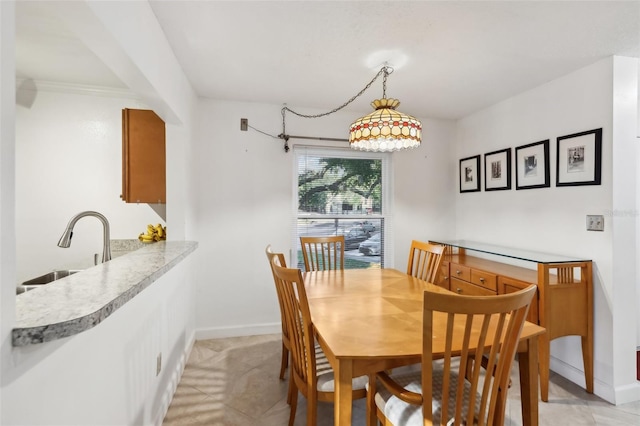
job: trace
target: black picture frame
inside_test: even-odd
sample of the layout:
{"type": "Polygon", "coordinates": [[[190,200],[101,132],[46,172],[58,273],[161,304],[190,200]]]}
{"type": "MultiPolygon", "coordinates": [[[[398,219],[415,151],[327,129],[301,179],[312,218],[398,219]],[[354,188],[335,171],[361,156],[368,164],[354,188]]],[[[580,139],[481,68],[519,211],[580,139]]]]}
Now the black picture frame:
{"type": "Polygon", "coordinates": [[[460,180],[460,193],[475,192],[481,191],[480,178],[480,155],[464,158],[460,160],[459,178],[460,180]]]}
{"type": "Polygon", "coordinates": [[[601,185],[602,139],[602,128],[590,130],[563,136],[557,138],[556,163],[556,186],[561,187],[568,186],[601,185]]]}
{"type": "Polygon", "coordinates": [[[484,178],[485,191],[511,190],[511,148],[499,150],[484,154],[484,164],[485,180],[484,178]]]}
{"type": "Polygon", "coordinates": [[[516,190],[530,189],[550,187],[549,143],[549,139],[521,146],[515,148],[516,190]]]}

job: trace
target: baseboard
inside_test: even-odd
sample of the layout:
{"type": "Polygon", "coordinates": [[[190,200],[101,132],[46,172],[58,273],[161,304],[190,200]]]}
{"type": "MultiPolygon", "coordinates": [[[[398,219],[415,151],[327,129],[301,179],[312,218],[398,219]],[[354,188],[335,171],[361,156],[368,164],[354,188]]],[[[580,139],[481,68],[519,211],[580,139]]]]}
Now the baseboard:
{"type": "Polygon", "coordinates": [[[616,388],[615,395],[615,405],[625,404],[628,403],[640,401],[640,381],[623,387],[616,388]]]}
{"type": "MultiPolygon", "coordinates": [[[[612,404],[617,405],[640,401],[640,382],[637,382],[622,386],[614,387],[611,384],[605,383],[594,378],[594,394],[599,397],[612,404]]],[[[585,389],[585,379],[583,370],[578,369],[556,358],[550,357],[550,369],[581,387],[585,389]]]]}
{"type": "Polygon", "coordinates": [[[205,328],[197,329],[195,333],[195,340],[203,340],[219,338],[258,335],[282,333],[281,323],[277,323],[263,324],[255,324],[239,326],[217,327],[205,328]]]}
{"type": "MultiPolygon", "coordinates": [[[[586,382],[583,370],[577,368],[552,356],[550,358],[550,370],[560,375],[581,387],[586,389],[586,382]]],[[[594,394],[612,404],[615,404],[616,396],[615,391],[611,385],[597,380],[597,378],[594,378],[594,394]]]]}
{"type": "Polygon", "coordinates": [[[563,361],[558,358],[551,356],[550,359],[550,369],[560,375],[573,382],[583,388],[585,388],[586,384],[584,373],[584,371],[573,366],[563,361]]]}

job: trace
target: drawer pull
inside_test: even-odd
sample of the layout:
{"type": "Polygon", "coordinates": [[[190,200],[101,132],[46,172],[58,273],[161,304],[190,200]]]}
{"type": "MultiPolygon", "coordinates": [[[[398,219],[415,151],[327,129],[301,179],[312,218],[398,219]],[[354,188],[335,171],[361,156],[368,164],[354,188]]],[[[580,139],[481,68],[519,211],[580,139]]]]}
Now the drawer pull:
{"type": "Polygon", "coordinates": [[[461,271],[460,270],[456,270],[456,274],[459,275],[461,274],[461,271]]]}
{"type": "Polygon", "coordinates": [[[484,278],[480,278],[479,281],[483,283],[485,282],[485,279],[484,278]]]}
{"type": "Polygon", "coordinates": [[[461,294],[462,293],[462,289],[461,288],[457,288],[456,290],[458,294],[461,294]]]}

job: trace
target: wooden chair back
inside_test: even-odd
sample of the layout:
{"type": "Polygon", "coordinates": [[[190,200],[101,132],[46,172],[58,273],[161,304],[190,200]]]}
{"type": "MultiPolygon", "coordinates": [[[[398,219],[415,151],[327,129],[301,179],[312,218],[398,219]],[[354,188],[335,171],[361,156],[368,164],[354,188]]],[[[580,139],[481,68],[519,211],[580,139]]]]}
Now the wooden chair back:
{"type": "Polygon", "coordinates": [[[291,269],[277,265],[276,262],[272,263],[275,277],[282,291],[285,320],[290,338],[291,366],[291,380],[295,380],[296,387],[310,400],[316,400],[316,370],[315,341],[311,317],[302,274],[300,269],[291,269]]]}
{"type": "Polygon", "coordinates": [[[423,332],[422,385],[424,424],[454,425],[503,425],[504,413],[510,372],[530,303],[537,288],[533,285],[517,292],[494,296],[469,296],[446,293],[424,292],[423,332]],[[434,320],[439,316],[438,322],[446,317],[447,324],[445,346],[434,348],[432,340],[434,320]],[[433,352],[445,354],[441,366],[433,360],[433,352]],[[460,353],[451,352],[452,342],[462,342],[462,349],[460,353]],[[482,355],[488,358],[487,369],[482,368],[482,355]],[[469,404],[463,404],[466,395],[469,404]],[[467,411],[463,412],[464,405],[468,406],[467,411]],[[439,407],[436,412],[431,407],[439,407]]]}
{"type": "Polygon", "coordinates": [[[445,246],[433,244],[412,240],[407,269],[407,274],[411,275],[419,279],[432,283],[436,283],[445,248],[445,246]]]}
{"type": "Polygon", "coordinates": [[[280,375],[280,379],[283,379],[286,368],[288,367],[289,351],[290,346],[288,330],[285,321],[282,290],[281,286],[274,273],[273,264],[275,264],[286,267],[286,263],[284,255],[285,254],[272,252],[270,244],[268,245],[265,250],[274,281],[278,301],[281,315],[282,341],[282,355],[280,375]]]}
{"type": "MultiPolygon", "coordinates": [[[[290,376],[290,401],[291,410],[289,420],[289,426],[294,426],[297,403],[298,391],[304,395],[307,400],[307,426],[315,426],[317,422],[318,401],[333,402],[336,397],[332,386],[323,386],[321,391],[318,387],[318,375],[322,376],[326,382],[327,377],[333,378],[331,367],[320,346],[316,344],[315,332],[312,321],[303,276],[300,269],[292,269],[280,266],[275,258],[272,262],[274,278],[277,282],[277,286],[281,289],[286,324],[288,331],[291,357],[290,376]]],[[[352,399],[366,398],[365,383],[353,384],[352,399]]]]}
{"type": "Polygon", "coordinates": [[[344,269],[344,260],[345,244],[344,235],[334,236],[300,237],[301,244],[305,268],[306,271],[312,271],[344,269]]]}

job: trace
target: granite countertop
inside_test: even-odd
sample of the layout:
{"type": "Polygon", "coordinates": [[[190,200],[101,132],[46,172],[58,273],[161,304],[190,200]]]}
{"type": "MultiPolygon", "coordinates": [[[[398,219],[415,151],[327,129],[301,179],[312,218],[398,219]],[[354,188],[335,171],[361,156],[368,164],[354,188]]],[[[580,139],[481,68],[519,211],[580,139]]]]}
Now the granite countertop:
{"type": "Polygon", "coordinates": [[[94,327],[181,261],[197,248],[198,243],[189,241],[163,241],[151,244],[102,264],[90,268],[38,288],[16,296],[16,323],[12,333],[12,342],[14,346],[23,346],[51,341],[74,335],[94,327]]]}

